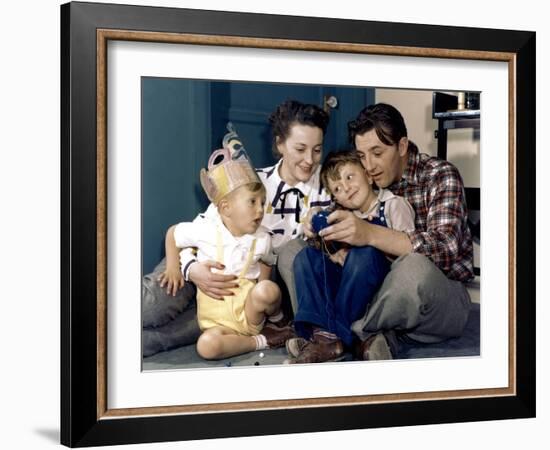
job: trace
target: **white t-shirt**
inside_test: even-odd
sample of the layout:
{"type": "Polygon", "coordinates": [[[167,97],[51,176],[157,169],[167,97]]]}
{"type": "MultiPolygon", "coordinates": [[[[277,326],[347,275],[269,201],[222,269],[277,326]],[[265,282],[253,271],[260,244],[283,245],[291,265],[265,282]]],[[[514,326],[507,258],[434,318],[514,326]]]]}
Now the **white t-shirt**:
{"type": "Polygon", "coordinates": [[[404,197],[394,195],[392,192],[386,189],[380,189],[376,200],[372,203],[367,212],[361,213],[358,209],[353,212],[359,217],[363,219],[370,216],[375,217],[379,217],[379,210],[381,202],[385,202],[384,209],[384,215],[387,227],[399,231],[413,231],[415,228],[414,218],[415,220],[415,213],[412,207],[404,197]]]}
{"type": "Polygon", "coordinates": [[[239,275],[245,266],[254,240],[256,240],[255,250],[252,261],[248,270],[244,277],[251,280],[258,279],[260,272],[260,260],[271,266],[275,258],[272,252],[271,237],[267,230],[261,227],[253,234],[248,234],[238,237],[233,236],[223,223],[216,209],[208,217],[198,221],[178,223],[174,230],[175,245],[180,248],[193,247],[197,248],[197,259],[199,263],[210,260],[217,261],[218,257],[218,229],[221,234],[221,241],[223,249],[223,263],[226,268],[222,271],[217,271],[226,274],[239,275]]]}
{"type": "Polygon", "coordinates": [[[283,159],[282,158],[273,166],[256,170],[266,189],[266,205],[262,225],[267,228],[272,235],[274,250],[294,238],[304,238],[302,221],[311,207],[325,207],[331,205],[331,196],[321,187],[320,178],[320,165],[307,182],[300,182],[294,186],[289,185],[281,179],[279,172],[283,159]]]}

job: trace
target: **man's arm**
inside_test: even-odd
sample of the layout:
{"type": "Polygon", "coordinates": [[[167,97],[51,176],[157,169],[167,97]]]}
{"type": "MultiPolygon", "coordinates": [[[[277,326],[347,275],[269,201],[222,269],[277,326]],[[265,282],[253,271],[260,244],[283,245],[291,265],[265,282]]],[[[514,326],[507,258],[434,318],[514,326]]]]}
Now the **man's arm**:
{"type": "Polygon", "coordinates": [[[406,233],[397,231],[381,226],[372,224],[359,218],[350,211],[338,210],[330,214],[328,218],[330,226],[322,230],[319,234],[327,240],[335,240],[347,243],[354,246],[363,246],[370,245],[377,248],[387,254],[394,256],[399,256],[410,253],[412,249],[411,241],[406,233]]]}
{"type": "Polygon", "coordinates": [[[447,162],[443,167],[439,168],[436,176],[434,176],[429,195],[429,202],[425,230],[416,230],[407,233],[412,245],[413,251],[429,257],[443,272],[447,273],[460,256],[461,250],[465,237],[464,233],[467,228],[467,210],[462,179],[457,169],[447,162]]]}

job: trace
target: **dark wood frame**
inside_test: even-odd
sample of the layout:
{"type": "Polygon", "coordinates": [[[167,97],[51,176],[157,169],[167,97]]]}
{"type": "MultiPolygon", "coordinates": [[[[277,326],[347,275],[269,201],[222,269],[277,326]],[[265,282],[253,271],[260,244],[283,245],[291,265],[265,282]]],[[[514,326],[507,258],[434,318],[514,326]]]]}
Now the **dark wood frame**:
{"type": "Polygon", "coordinates": [[[84,446],[337,430],[422,424],[535,417],[535,47],[535,33],[531,32],[376,22],[87,3],[71,3],[61,6],[61,224],[61,443],[70,446],[84,446]],[[106,403],[106,169],[106,42],[110,39],[197,43],[211,45],[307,50],[507,61],[509,66],[509,186],[510,318],[509,387],[498,389],[357,397],[314,399],[124,410],[109,410],[106,403]]]}

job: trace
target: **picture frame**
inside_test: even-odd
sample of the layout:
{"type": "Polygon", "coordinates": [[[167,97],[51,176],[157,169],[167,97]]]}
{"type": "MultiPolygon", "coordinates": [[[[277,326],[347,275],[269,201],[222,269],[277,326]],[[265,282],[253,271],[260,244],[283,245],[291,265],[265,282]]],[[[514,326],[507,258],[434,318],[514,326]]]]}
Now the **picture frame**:
{"type": "Polygon", "coordinates": [[[61,224],[61,442],[70,447],[245,436],[534,417],[535,411],[535,258],[535,40],[534,32],[329,19],[84,3],[70,3],[61,6],[61,144],[61,224]],[[310,50],[332,53],[356,53],[435,58],[486,60],[507,62],[509,70],[508,150],[510,187],[508,194],[509,217],[508,230],[509,271],[509,385],[505,388],[454,392],[346,397],[250,402],[119,410],[109,408],[107,401],[107,311],[106,304],[107,253],[106,188],[108,168],[106,162],[107,128],[106,103],[107,43],[111,40],[183,43],[197,45],[282,49],[300,52],[310,50]]]}

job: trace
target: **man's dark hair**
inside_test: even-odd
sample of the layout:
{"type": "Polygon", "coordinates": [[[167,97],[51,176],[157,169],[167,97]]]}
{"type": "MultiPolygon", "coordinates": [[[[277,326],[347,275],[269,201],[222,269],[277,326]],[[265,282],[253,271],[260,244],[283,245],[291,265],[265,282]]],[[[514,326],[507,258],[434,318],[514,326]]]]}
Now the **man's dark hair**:
{"type": "Polygon", "coordinates": [[[356,119],[348,123],[348,130],[350,141],[355,147],[355,137],[368,132],[374,129],[380,141],[387,145],[393,145],[399,143],[402,137],[407,137],[407,129],[403,118],[400,112],[394,107],[388,104],[382,103],[370,105],[361,110],[356,119]]]}
{"type": "Polygon", "coordinates": [[[272,128],[273,144],[273,151],[279,156],[277,149],[277,142],[284,142],[290,134],[291,127],[295,124],[306,125],[316,127],[321,129],[324,135],[328,126],[329,118],[328,114],[322,109],[316,105],[312,104],[305,104],[295,100],[287,100],[279,105],[269,118],[269,122],[272,128]]]}

